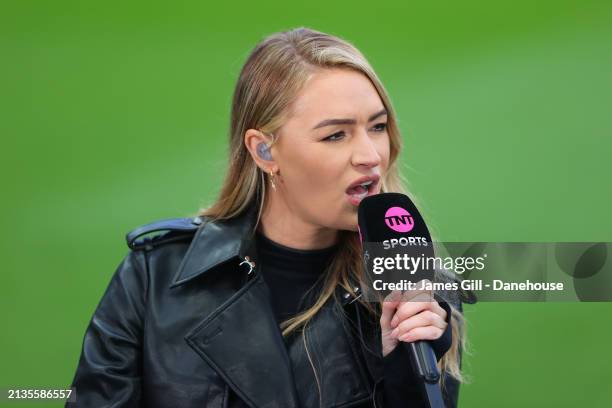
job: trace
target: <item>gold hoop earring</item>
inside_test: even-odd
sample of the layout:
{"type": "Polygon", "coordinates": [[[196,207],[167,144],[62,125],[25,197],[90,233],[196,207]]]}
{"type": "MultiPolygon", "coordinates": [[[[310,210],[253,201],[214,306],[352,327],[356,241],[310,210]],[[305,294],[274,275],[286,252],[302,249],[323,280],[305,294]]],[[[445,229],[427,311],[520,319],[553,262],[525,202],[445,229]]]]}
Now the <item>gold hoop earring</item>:
{"type": "Polygon", "coordinates": [[[273,189],[276,191],[276,186],[274,181],[275,179],[274,171],[272,170],[270,170],[270,181],[273,189]]]}

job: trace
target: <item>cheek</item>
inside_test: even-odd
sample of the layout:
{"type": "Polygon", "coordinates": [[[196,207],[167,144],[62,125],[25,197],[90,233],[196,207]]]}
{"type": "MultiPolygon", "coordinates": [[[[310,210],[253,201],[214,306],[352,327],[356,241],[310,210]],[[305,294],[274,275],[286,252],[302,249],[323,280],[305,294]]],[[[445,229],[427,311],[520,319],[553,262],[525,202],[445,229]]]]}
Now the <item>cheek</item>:
{"type": "Polygon", "coordinates": [[[381,159],[381,166],[382,170],[387,170],[390,158],[390,140],[389,135],[380,141],[377,146],[377,150],[381,159]]]}
{"type": "Polygon", "coordinates": [[[331,211],[335,202],[341,203],[344,192],[340,184],[346,167],[340,154],[328,151],[311,150],[298,155],[287,156],[283,179],[289,199],[296,199],[300,201],[300,205],[315,208],[324,207],[331,211]]]}
{"type": "Polygon", "coordinates": [[[313,189],[312,193],[327,189],[332,182],[338,178],[342,171],[341,157],[328,149],[323,149],[315,144],[307,144],[297,147],[284,156],[283,163],[279,163],[281,171],[284,169],[285,180],[287,184],[287,188],[294,189],[304,187],[309,187],[313,189]]]}

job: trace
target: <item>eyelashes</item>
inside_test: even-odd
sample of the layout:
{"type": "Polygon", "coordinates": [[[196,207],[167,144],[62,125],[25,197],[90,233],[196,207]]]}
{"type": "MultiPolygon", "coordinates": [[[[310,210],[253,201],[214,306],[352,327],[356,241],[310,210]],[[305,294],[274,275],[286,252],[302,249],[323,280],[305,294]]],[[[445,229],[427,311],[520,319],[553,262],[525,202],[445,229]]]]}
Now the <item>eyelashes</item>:
{"type": "MultiPolygon", "coordinates": [[[[333,134],[321,140],[324,141],[328,141],[332,142],[341,140],[345,137],[345,133],[344,131],[340,131],[333,134]]],[[[373,128],[375,132],[382,132],[386,131],[387,127],[387,123],[377,123],[373,128]]]]}
{"type": "Polygon", "coordinates": [[[381,132],[385,131],[387,128],[387,123],[383,123],[385,122],[374,125],[376,126],[373,127],[376,128],[376,131],[381,132]]]}
{"type": "Polygon", "coordinates": [[[344,138],[345,133],[341,131],[333,134],[323,139],[323,141],[337,141],[342,139],[343,138],[344,138]]]}

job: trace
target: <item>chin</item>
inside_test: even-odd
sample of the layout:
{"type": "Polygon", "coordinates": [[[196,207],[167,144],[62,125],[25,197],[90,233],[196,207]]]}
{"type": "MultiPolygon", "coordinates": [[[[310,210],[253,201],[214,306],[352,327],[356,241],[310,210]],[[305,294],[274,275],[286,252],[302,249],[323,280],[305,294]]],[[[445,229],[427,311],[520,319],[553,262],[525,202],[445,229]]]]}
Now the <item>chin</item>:
{"type": "Polygon", "coordinates": [[[357,232],[358,230],[358,229],[357,225],[352,225],[346,224],[348,225],[342,225],[337,228],[338,230],[347,231],[357,232]]]}
{"type": "Polygon", "coordinates": [[[348,216],[344,219],[343,219],[341,223],[338,227],[338,229],[356,232],[358,231],[358,222],[357,213],[355,213],[348,216]]]}

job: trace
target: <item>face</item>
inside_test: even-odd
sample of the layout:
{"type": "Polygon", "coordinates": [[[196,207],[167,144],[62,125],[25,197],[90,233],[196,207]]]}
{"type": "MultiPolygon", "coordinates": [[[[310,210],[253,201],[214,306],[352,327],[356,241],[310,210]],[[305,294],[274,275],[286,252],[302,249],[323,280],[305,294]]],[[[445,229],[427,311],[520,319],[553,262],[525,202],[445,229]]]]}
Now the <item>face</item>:
{"type": "Polygon", "coordinates": [[[382,102],[375,88],[364,74],[345,69],[325,69],[313,75],[295,101],[288,119],[278,132],[278,140],[271,149],[279,170],[280,192],[292,215],[301,217],[304,221],[320,227],[355,231],[357,227],[357,206],[363,197],[379,193],[383,175],[388,167],[390,144],[387,128],[387,116],[382,102]]]}

